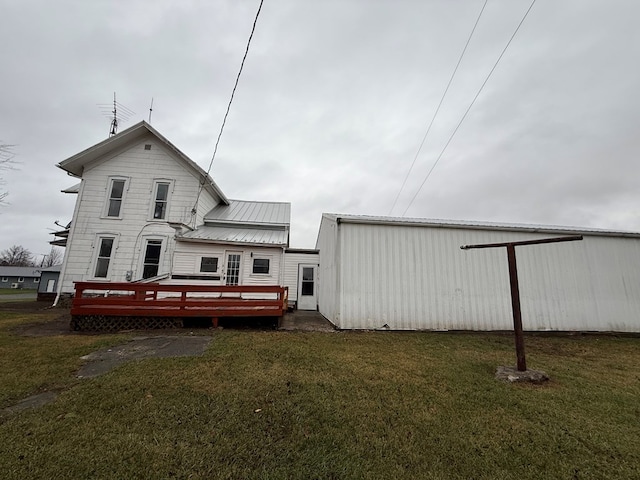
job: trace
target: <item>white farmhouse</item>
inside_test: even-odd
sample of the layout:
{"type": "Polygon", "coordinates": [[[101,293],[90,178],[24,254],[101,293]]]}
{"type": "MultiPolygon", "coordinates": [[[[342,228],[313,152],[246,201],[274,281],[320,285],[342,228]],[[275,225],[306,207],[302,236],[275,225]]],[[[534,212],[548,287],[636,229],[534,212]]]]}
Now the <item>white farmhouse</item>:
{"type": "Polygon", "coordinates": [[[64,191],[78,195],[66,243],[66,250],[57,295],[74,293],[74,281],[129,282],[150,281],[166,283],[225,285],[284,285],[284,253],[289,244],[290,203],[229,200],[208,174],[147,123],[143,121],[116,135],[61,162],[58,167],[81,180],[80,184],[64,191]]]}

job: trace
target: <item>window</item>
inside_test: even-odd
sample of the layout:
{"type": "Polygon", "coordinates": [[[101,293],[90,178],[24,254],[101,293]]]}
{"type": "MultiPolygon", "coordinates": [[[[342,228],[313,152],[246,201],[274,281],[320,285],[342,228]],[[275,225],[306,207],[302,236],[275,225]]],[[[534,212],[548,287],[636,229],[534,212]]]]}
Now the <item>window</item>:
{"type": "Polygon", "coordinates": [[[308,296],[314,296],[314,267],[302,267],[301,295],[308,296]]]}
{"type": "Polygon", "coordinates": [[[24,277],[18,277],[17,281],[20,283],[24,282],[24,277]]]}
{"type": "Polygon", "coordinates": [[[218,268],[218,257],[202,257],[201,259],[200,272],[217,272],[218,268]]]}
{"type": "Polygon", "coordinates": [[[153,211],[153,219],[166,219],[167,214],[168,200],[170,188],[170,182],[155,182],[155,189],[153,211]]]}
{"type": "Polygon", "coordinates": [[[254,258],[253,263],[253,269],[252,274],[269,274],[270,259],[264,258],[254,258]]]}
{"type": "Polygon", "coordinates": [[[94,277],[99,278],[106,278],[108,274],[109,266],[113,249],[114,239],[113,237],[100,237],[98,241],[98,250],[94,277]]]}
{"type": "Polygon", "coordinates": [[[2,282],[6,282],[4,283],[8,282],[8,277],[2,277],[2,282]]]}
{"type": "Polygon", "coordinates": [[[40,278],[34,278],[33,281],[34,283],[38,283],[40,282],[40,278]]]}
{"type": "Polygon", "coordinates": [[[121,208],[125,191],[126,179],[111,179],[106,215],[108,217],[114,217],[119,218],[121,215],[121,208]]]}
{"type": "Polygon", "coordinates": [[[143,268],[143,278],[150,278],[158,275],[162,245],[162,240],[148,240],[146,246],[143,268]]]}

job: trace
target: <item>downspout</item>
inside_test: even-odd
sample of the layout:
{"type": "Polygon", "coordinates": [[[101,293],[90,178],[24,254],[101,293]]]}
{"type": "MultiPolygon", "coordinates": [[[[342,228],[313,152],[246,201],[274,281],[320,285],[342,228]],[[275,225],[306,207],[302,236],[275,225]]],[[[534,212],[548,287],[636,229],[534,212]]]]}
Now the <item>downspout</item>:
{"type": "Polygon", "coordinates": [[[336,218],[336,250],[335,254],[336,258],[336,306],[337,312],[334,313],[337,328],[341,328],[341,321],[342,303],[341,305],[342,293],[341,268],[341,245],[342,241],[341,232],[341,227],[342,219],[339,217],[336,218]]]}

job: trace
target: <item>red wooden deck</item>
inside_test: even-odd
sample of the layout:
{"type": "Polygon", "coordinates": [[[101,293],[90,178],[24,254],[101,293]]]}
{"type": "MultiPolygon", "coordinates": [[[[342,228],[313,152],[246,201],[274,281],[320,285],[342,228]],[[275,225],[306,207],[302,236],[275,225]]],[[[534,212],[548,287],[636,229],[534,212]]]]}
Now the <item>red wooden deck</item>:
{"type": "Polygon", "coordinates": [[[71,311],[72,316],[100,315],[107,316],[143,316],[156,317],[160,316],[179,317],[211,317],[216,325],[218,317],[246,316],[282,316],[287,308],[288,288],[280,286],[218,286],[196,285],[166,285],[151,283],[76,282],[71,311]]]}

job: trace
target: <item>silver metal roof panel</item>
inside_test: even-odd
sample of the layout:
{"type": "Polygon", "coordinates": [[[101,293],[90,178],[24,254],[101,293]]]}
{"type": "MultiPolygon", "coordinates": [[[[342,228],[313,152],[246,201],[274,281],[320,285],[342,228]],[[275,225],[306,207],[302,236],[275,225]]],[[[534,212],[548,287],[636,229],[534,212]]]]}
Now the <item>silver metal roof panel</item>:
{"type": "Polygon", "coordinates": [[[463,228],[508,231],[519,231],[537,233],[562,234],[579,234],[626,237],[640,237],[640,232],[610,230],[569,226],[561,226],[490,222],[484,222],[460,220],[450,220],[415,218],[358,215],[323,213],[323,217],[336,221],[347,223],[374,224],[386,225],[438,227],[443,228],[463,228]]]}
{"type": "Polygon", "coordinates": [[[290,223],[290,203],[284,202],[258,202],[252,201],[230,200],[228,205],[219,204],[204,216],[204,221],[208,223],[241,224],[266,225],[275,225],[288,226],[290,223]]]}
{"type": "Polygon", "coordinates": [[[243,228],[203,225],[192,231],[188,232],[177,238],[179,240],[209,242],[216,242],[253,245],[280,246],[288,246],[288,230],[284,229],[265,229],[243,228]]]}

